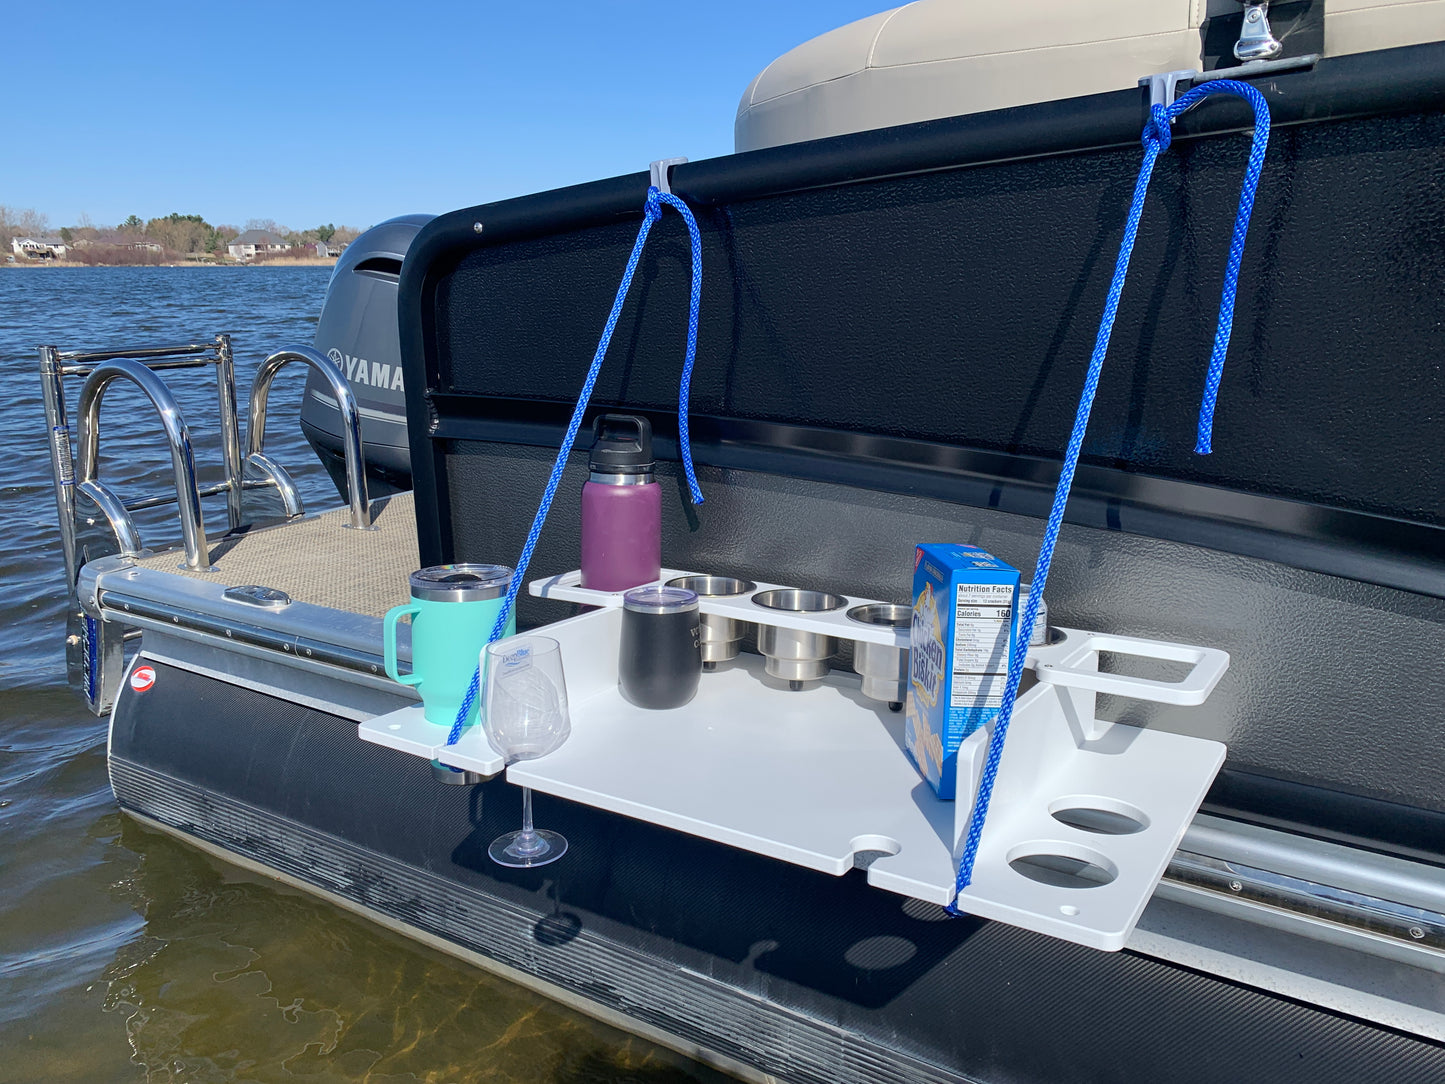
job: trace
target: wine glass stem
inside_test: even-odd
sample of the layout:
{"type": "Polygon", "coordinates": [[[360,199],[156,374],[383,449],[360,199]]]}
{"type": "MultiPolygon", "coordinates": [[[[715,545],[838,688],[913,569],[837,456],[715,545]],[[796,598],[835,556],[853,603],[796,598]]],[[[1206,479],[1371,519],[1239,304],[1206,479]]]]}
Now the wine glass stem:
{"type": "Polygon", "coordinates": [[[516,857],[532,857],[546,852],[549,848],[548,842],[536,833],[533,826],[532,807],[532,794],[530,788],[523,787],[523,828],[506,849],[508,853],[516,857]]]}
{"type": "Polygon", "coordinates": [[[522,832],[524,837],[530,839],[534,836],[533,815],[533,805],[531,788],[523,787],[523,823],[522,832]]]}

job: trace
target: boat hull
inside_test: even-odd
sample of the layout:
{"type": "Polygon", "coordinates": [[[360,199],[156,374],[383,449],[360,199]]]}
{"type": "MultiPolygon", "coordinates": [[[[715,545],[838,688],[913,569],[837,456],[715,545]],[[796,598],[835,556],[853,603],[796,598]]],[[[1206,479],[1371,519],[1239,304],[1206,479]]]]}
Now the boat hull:
{"type": "Polygon", "coordinates": [[[463,787],[436,784],[426,761],[360,742],[352,720],[148,657],[158,674],[145,693],[126,687],[113,716],[109,765],[117,800],[128,813],[472,961],[501,971],[594,1014],[743,1075],[795,1082],[1158,1079],[1361,1080],[1388,1064],[1392,1081],[1437,1079],[1445,1061],[1440,1046],[1133,953],[1100,953],[995,923],[946,916],[941,909],[870,889],[858,873],[835,878],[542,795],[537,797],[537,820],[570,838],[568,862],[539,870],[506,871],[487,860],[486,844],[519,821],[519,791],[501,780],[463,787]]]}

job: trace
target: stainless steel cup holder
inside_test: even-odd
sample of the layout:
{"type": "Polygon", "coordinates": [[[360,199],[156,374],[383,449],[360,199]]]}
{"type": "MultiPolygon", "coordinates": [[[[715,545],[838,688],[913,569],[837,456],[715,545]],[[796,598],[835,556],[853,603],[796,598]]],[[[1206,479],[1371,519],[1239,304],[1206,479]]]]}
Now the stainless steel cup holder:
{"type": "MultiPolygon", "coordinates": [[[[790,689],[799,690],[808,682],[820,679],[829,671],[828,661],[838,648],[835,636],[763,624],[759,624],[758,647],[765,657],[765,670],[771,676],[788,681],[790,689]]],[[[797,613],[819,613],[835,611],[846,604],[846,599],[833,593],[790,588],[778,588],[760,592],[750,598],[754,604],[767,609],[797,613]]]]}
{"type": "MultiPolygon", "coordinates": [[[[700,622],[700,645],[704,669],[713,670],[719,662],[735,659],[739,652],[739,644],[746,631],[746,623],[730,617],[703,613],[700,622]]],[[[732,577],[705,575],[679,576],[666,582],[667,586],[684,588],[695,592],[698,596],[711,598],[740,596],[756,590],[756,583],[732,577]]]]}
{"type": "MultiPolygon", "coordinates": [[[[901,710],[905,698],[909,676],[909,649],[855,640],[853,669],[862,677],[862,692],[871,699],[886,702],[893,711],[901,710]]],[[[872,603],[853,607],[846,612],[848,619],[866,625],[906,629],[911,626],[912,608],[906,605],[886,603],[872,603]]]]}

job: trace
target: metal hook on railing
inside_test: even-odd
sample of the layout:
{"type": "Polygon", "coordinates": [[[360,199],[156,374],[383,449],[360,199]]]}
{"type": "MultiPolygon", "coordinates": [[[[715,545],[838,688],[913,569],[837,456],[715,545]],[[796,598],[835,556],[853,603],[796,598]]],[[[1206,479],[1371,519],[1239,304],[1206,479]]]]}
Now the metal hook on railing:
{"type": "Polygon", "coordinates": [[[247,450],[249,456],[263,456],[268,392],[274,376],[286,364],[299,361],[309,366],[326,380],[340,411],[348,499],[351,513],[349,528],[373,530],[363,456],[359,408],[350,385],[338,367],[327,358],[309,347],[291,346],[267,356],[255,375],[250,393],[247,450]]]}
{"type": "Polygon", "coordinates": [[[675,166],[688,163],[688,158],[683,156],[652,161],[649,166],[650,185],[665,194],[671,194],[670,181],[670,170],[675,166]]]}
{"type": "Polygon", "coordinates": [[[1167,109],[1172,106],[1178,94],[1178,88],[1181,83],[1191,84],[1206,78],[1200,71],[1192,69],[1184,69],[1152,74],[1138,79],[1138,85],[1142,87],[1147,86],[1150,91],[1150,110],[1157,106],[1167,109]]]}

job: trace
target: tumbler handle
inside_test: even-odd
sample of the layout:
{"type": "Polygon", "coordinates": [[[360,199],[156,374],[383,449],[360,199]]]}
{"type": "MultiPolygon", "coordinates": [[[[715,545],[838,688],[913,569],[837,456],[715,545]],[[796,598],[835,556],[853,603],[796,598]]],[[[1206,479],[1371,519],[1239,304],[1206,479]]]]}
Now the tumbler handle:
{"type": "Polygon", "coordinates": [[[398,674],[397,643],[397,624],[400,618],[408,614],[413,615],[413,623],[421,608],[416,602],[391,608],[385,615],[383,627],[384,663],[388,676],[393,680],[404,685],[415,686],[421,682],[421,677],[414,673],[398,674]]]}

